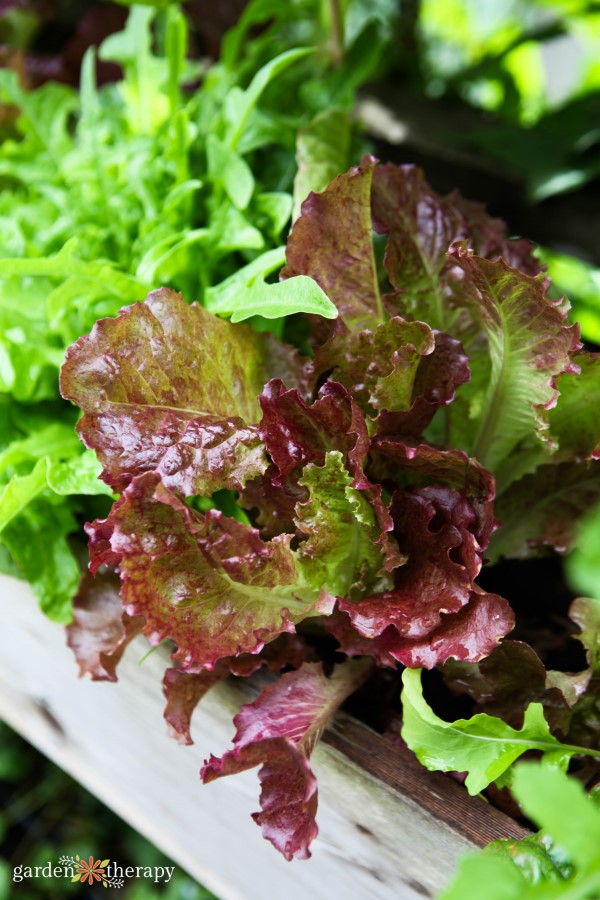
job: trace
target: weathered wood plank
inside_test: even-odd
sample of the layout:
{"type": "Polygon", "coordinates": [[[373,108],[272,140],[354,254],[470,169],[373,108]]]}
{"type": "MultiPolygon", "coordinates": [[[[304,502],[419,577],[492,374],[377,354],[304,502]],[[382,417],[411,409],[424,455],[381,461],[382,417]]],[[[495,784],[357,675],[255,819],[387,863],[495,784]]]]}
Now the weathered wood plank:
{"type": "Polygon", "coordinates": [[[442,776],[431,781],[408,752],[396,747],[343,714],[312,756],[320,790],[319,833],[311,861],[288,863],[262,839],[249,814],[257,808],[258,785],[255,771],[202,787],[197,774],[204,757],[228,748],[233,732],[232,717],[248,693],[239,681],[220,685],[205,698],[193,721],[194,747],[181,747],[168,737],[162,717],[163,701],[160,684],[165,660],[158,651],[138,665],[148,646],[141,640],[131,646],[121,664],[118,685],[77,680],[75,662],[65,644],[64,630],[41,615],[26,585],[0,575],[0,618],[3,634],[0,668],[0,716],[173,858],[175,862],[226,900],[262,900],[265,892],[291,900],[330,900],[332,895],[352,900],[410,900],[431,896],[449,879],[458,855],[484,839],[520,832],[511,821],[482,802],[474,803],[459,786],[442,776]]]}

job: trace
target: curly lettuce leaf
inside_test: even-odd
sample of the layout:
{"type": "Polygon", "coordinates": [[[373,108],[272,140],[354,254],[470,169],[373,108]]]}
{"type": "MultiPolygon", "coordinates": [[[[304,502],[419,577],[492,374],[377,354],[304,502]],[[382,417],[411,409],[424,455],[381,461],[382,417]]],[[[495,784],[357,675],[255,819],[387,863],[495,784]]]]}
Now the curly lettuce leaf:
{"type": "Polygon", "coordinates": [[[462,245],[458,245],[449,252],[449,258],[462,272],[455,289],[477,326],[476,336],[483,332],[487,340],[482,345],[477,337],[466,344],[472,372],[472,380],[462,387],[460,395],[452,409],[450,441],[474,456],[494,474],[503,487],[513,479],[511,455],[525,444],[539,449],[538,441],[547,441],[548,411],[556,404],[558,393],[555,383],[557,376],[575,370],[572,355],[579,347],[577,326],[566,324],[566,309],[548,299],[545,283],[511,268],[501,260],[491,261],[475,256],[462,245]]]}
{"type": "Polygon", "coordinates": [[[194,511],[167,488],[155,472],[136,477],[113,507],[107,519],[85,526],[90,538],[90,552],[92,572],[104,563],[118,567],[121,579],[121,595],[125,611],[132,616],[142,615],[145,619],[144,632],[154,646],[168,637],[176,641],[177,650],[173,657],[185,668],[212,668],[220,658],[244,653],[259,653],[265,644],[284,632],[294,632],[296,623],[332,605],[326,593],[309,585],[297,553],[290,548],[290,536],[282,536],[265,543],[256,530],[213,509],[203,514],[194,511]]]}
{"type": "Polygon", "coordinates": [[[366,413],[378,410],[406,411],[411,408],[418,370],[424,358],[433,353],[435,346],[435,337],[430,328],[422,322],[408,322],[397,316],[379,325],[373,330],[364,329],[348,335],[337,335],[316,353],[315,368],[317,373],[333,369],[331,378],[344,385],[366,413]]]}
{"type": "Polygon", "coordinates": [[[384,560],[379,542],[381,532],[375,511],[364,492],[351,488],[352,478],[345,467],[342,454],[338,450],[326,453],[324,466],[312,464],[305,466],[298,484],[308,490],[308,501],[296,504],[296,525],[306,539],[299,547],[299,557],[310,559],[312,564],[305,568],[314,587],[323,587],[328,593],[338,596],[355,596],[389,584],[389,579],[382,576],[384,560]]]}
{"type": "Polygon", "coordinates": [[[406,669],[402,676],[404,688],[402,693],[403,715],[402,738],[425,766],[432,770],[467,772],[465,784],[470,794],[477,794],[494,781],[503,779],[514,762],[524,753],[530,750],[539,750],[552,765],[566,767],[572,755],[583,754],[600,755],[598,751],[562,743],[552,736],[539,703],[532,703],[526,708],[522,729],[514,729],[501,719],[483,714],[474,715],[471,719],[448,722],[439,718],[428,705],[423,696],[420,670],[406,669]]]}
{"type": "Polygon", "coordinates": [[[301,636],[285,633],[264,647],[259,655],[245,654],[220,660],[212,670],[188,671],[175,667],[166,669],[163,679],[163,690],[166,701],[164,715],[170,736],[180,743],[188,745],[194,744],[190,732],[192,715],[202,699],[213,686],[230,675],[243,676],[251,675],[263,666],[267,667],[269,671],[275,673],[286,667],[299,668],[307,658],[307,648],[301,636]]]}
{"type": "Polygon", "coordinates": [[[104,467],[103,479],[117,490],[122,490],[135,476],[147,471],[160,471],[166,485],[187,494],[209,495],[219,488],[240,488],[246,479],[261,474],[268,466],[263,445],[254,423],[259,418],[258,397],[269,374],[264,338],[243,326],[235,328],[195,305],[189,306],[180,295],[164,289],[150,294],[146,301],[123,310],[118,318],[99,321],[89,337],[82,338],[69,349],[61,377],[61,389],[65,398],[75,401],[85,413],[77,428],[86,446],[95,450],[104,467]]]}
{"type": "Polygon", "coordinates": [[[309,846],[316,835],[317,785],[309,763],[310,756],[319,737],[341,703],[365,681],[370,671],[370,661],[348,661],[336,668],[328,679],[320,663],[305,663],[299,670],[282,675],[277,682],[264,689],[254,703],[244,706],[235,718],[236,731],[233,748],[219,758],[211,756],[202,769],[201,776],[204,783],[260,765],[261,812],[253,814],[253,819],[261,827],[263,835],[289,860],[293,858],[305,859],[310,856],[309,846]]]}
{"type": "Polygon", "coordinates": [[[344,599],[338,601],[339,609],[348,614],[355,629],[365,637],[377,639],[379,646],[406,665],[431,667],[451,657],[475,661],[490,651],[513,626],[513,618],[508,603],[496,595],[483,593],[474,583],[481,567],[483,549],[475,535],[477,518],[472,506],[462,494],[439,484],[410,491],[397,490],[393,496],[390,513],[394,524],[394,535],[408,560],[395,571],[394,588],[356,600],[344,599]]]}
{"type": "Polygon", "coordinates": [[[413,444],[393,435],[385,436],[378,433],[372,441],[370,449],[371,465],[368,471],[382,480],[392,479],[406,487],[419,487],[432,484],[441,484],[460,492],[467,499],[476,515],[476,526],[475,535],[482,548],[487,547],[490,537],[497,526],[494,516],[495,483],[493,477],[476,459],[470,458],[461,450],[443,449],[420,443],[413,444]]]}
{"type": "Polygon", "coordinates": [[[337,450],[343,453],[347,467],[353,477],[353,486],[359,487],[364,480],[362,469],[369,446],[367,427],[362,413],[345,388],[333,381],[325,382],[312,406],[307,404],[297,389],[287,389],[280,379],[274,379],[266,385],[259,399],[262,412],[259,431],[270,457],[279,472],[273,479],[278,487],[296,470],[311,462],[323,462],[325,452],[337,450]]]}

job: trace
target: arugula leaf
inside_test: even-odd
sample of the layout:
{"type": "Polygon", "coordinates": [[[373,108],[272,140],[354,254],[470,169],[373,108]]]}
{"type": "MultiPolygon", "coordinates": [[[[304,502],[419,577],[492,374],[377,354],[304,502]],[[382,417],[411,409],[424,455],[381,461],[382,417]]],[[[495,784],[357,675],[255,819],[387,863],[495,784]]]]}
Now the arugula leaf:
{"type": "Polygon", "coordinates": [[[236,290],[225,289],[220,295],[214,292],[212,301],[206,304],[207,308],[222,315],[230,315],[231,323],[240,322],[255,316],[261,316],[267,319],[276,319],[299,313],[305,313],[322,316],[327,319],[336,319],[338,311],[315,281],[305,276],[297,276],[280,283],[268,284],[258,275],[243,283],[236,279],[236,290]]]}
{"type": "Polygon", "coordinates": [[[527,750],[540,750],[551,765],[566,767],[571,756],[578,754],[598,755],[598,751],[561,743],[551,735],[540,703],[532,703],[526,708],[522,729],[514,729],[498,718],[482,714],[450,723],[438,718],[423,698],[420,670],[406,669],[402,676],[404,687],[402,695],[403,711],[402,738],[426,767],[433,770],[467,772],[466,786],[470,794],[477,794],[492,782],[505,777],[512,764],[527,750]]]}

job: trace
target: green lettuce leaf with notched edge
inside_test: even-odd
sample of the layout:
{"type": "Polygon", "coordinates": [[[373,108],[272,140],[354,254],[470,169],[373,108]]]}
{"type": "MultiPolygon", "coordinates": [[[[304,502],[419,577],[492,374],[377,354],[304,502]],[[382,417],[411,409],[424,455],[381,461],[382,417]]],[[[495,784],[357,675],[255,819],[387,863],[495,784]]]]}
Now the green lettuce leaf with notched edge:
{"type": "Polygon", "coordinates": [[[532,703],[526,708],[522,729],[514,729],[501,719],[480,713],[468,720],[460,720],[450,723],[439,718],[428,705],[423,696],[420,670],[408,669],[403,674],[404,689],[402,693],[403,715],[402,737],[424,765],[432,770],[467,772],[466,786],[471,794],[479,793],[492,782],[504,778],[513,763],[528,750],[540,750],[551,764],[565,767],[572,756],[578,754],[600,755],[600,751],[593,751],[586,748],[563,744],[551,735],[540,704],[532,703]]]}
{"type": "Polygon", "coordinates": [[[282,536],[265,543],[256,530],[212,509],[204,514],[195,512],[167,488],[156,473],[148,472],[133,479],[106,519],[89,525],[91,567],[94,572],[104,563],[119,568],[123,606],[129,615],[142,615],[147,620],[143,631],[153,645],[171,637],[178,647],[175,657],[186,668],[212,668],[219,659],[244,652],[258,653],[265,644],[284,632],[293,632],[296,623],[311,615],[330,610],[334,600],[323,591],[310,585],[298,554],[290,548],[291,536],[282,536]]]}
{"type": "Polygon", "coordinates": [[[486,899],[495,900],[553,900],[567,897],[571,900],[590,900],[600,892],[600,807],[596,795],[586,796],[580,784],[560,771],[538,763],[524,762],[515,767],[512,787],[514,795],[526,815],[543,830],[533,837],[518,841],[495,841],[478,854],[465,856],[452,883],[440,896],[440,900],[480,900],[481,886],[485,884],[486,899]]]}
{"type": "Polygon", "coordinates": [[[146,301],[123,310],[118,318],[99,321],[89,337],[82,338],[70,348],[61,376],[61,392],[85,411],[77,429],[86,446],[95,449],[104,468],[103,480],[120,491],[136,476],[146,471],[159,471],[166,485],[185,494],[209,495],[219,488],[240,488],[247,479],[261,474],[268,466],[264,446],[255,423],[261,415],[257,397],[272,374],[278,374],[279,361],[285,357],[284,346],[273,347],[276,339],[259,334],[244,326],[232,326],[194,304],[190,307],[181,296],[165,289],[151,293],[146,301]]]}

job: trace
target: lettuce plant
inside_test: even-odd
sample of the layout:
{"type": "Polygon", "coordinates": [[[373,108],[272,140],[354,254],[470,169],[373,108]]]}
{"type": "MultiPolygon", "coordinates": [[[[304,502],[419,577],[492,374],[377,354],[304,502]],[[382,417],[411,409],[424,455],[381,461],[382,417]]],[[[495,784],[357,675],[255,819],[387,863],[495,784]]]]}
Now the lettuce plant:
{"type": "Polygon", "coordinates": [[[351,132],[347,113],[357,84],[372,71],[384,39],[380,20],[350,2],[347,12],[354,25],[345,47],[346,58],[336,70],[321,30],[317,0],[296,0],[284,7],[254,1],[224,40],[221,59],[213,65],[190,58],[186,17],[177,4],[132,5],[125,28],[84,56],[79,89],[49,81],[36,90],[25,90],[14,71],[0,68],[0,103],[12,113],[5,118],[0,158],[0,570],[28,579],[48,616],[68,623],[80,575],[78,539],[83,521],[108,511],[111,489],[98,480],[99,465],[75,438],[75,411],[59,398],[58,375],[67,347],[103,316],[115,315],[121,306],[135,302],[160,283],[236,316],[280,315],[282,310],[333,310],[315,282],[305,277],[261,292],[263,280],[284,263],[284,236],[293,208],[296,143],[303,159],[299,190],[325,186],[314,181],[318,159],[327,170],[327,153],[320,132],[334,114],[338,136],[337,166],[346,168],[351,132]],[[97,85],[97,61],[118,63],[123,75],[114,83],[97,85]],[[352,74],[352,57],[366,41],[370,49],[360,69],[352,74]],[[329,113],[332,95],[338,108],[329,113]]]}
{"type": "MultiPolygon", "coordinates": [[[[122,648],[141,630],[154,645],[168,638],[175,647],[164,681],[170,730],[188,742],[193,707],[217,680],[267,667],[272,673],[287,670],[237,715],[234,748],[202,769],[205,781],[260,764],[262,811],[255,816],[265,835],[287,858],[307,856],[315,832],[316,786],[308,761],[315,742],[337,707],[369,677],[374,665],[428,669],[445,664],[480,667],[515,624],[509,600],[484,590],[477,580],[485,560],[569,546],[577,520],[598,491],[600,423],[588,407],[597,385],[596,358],[580,348],[577,327],[567,322],[567,302],[548,299],[547,281],[526,241],[509,239],[505,225],[456,193],[444,198],[432,192],[418,168],[381,165],[367,157],[320,192],[308,195],[287,241],[285,265],[276,286],[260,279],[231,281],[222,307],[208,296],[208,309],[165,288],[103,320],[69,349],[61,376],[62,396],[80,406],[79,437],[98,456],[103,482],[119,495],[107,517],[88,523],[92,574],[82,581],[69,638],[83,671],[112,681],[122,648]],[[242,303],[236,296],[250,289],[258,300],[304,277],[319,286],[320,315],[295,316],[274,334],[240,323],[242,303]],[[318,657],[327,634],[338,643],[337,659],[318,657]],[[121,580],[118,600],[112,569],[121,580]]],[[[449,725],[428,714],[413,673],[406,673],[408,739],[418,728],[422,759],[433,728],[445,768],[455,768],[455,758],[472,760],[475,791],[504,773],[524,749],[538,748],[563,761],[583,748],[552,737],[540,704],[528,709],[522,731],[485,718],[449,725]]],[[[554,679],[569,697],[586,689],[565,679],[554,679]]]]}

